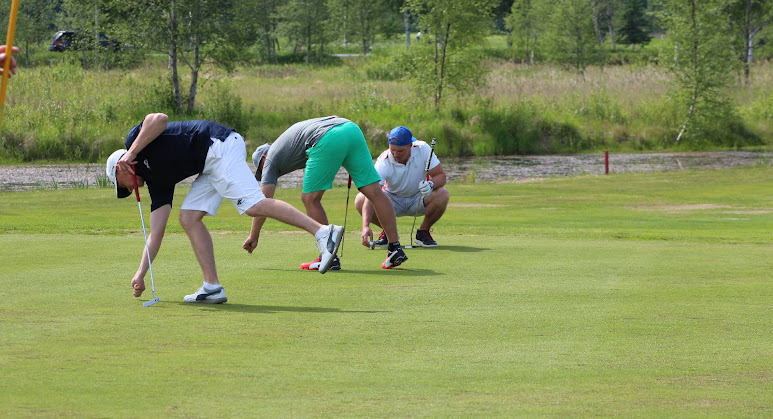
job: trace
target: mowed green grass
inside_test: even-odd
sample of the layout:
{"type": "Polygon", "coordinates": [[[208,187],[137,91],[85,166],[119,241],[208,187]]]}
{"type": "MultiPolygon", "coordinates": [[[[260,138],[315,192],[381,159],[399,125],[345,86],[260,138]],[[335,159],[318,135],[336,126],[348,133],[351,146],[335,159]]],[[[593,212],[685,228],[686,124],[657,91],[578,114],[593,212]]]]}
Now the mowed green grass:
{"type": "MultiPolygon", "coordinates": [[[[206,220],[213,234],[219,271],[230,301],[220,306],[183,305],[181,299],[200,285],[201,275],[186,236],[173,219],[153,270],[162,302],[146,309],[131,294],[130,283],[144,245],[135,201],[111,199],[112,189],[0,193],[0,284],[0,416],[24,417],[399,416],[475,417],[480,416],[771,416],[773,412],[773,221],[773,166],[725,170],[567,178],[517,184],[451,184],[452,207],[433,233],[441,248],[408,250],[410,261],[396,270],[380,270],[385,251],[369,251],[358,244],[360,221],[351,207],[341,272],[301,272],[297,265],[316,256],[311,237],[270,220],[255,255],[240,249],[250,223],[225,202],[218,216],[206,220]]],[[[342,223],[347,189],[336,186],[323,200],[333,223],[342,223]]],[[[280,189],[280,197],[300,207],[299,190],[280,189]]],[[[412,219],[401,218],[399,227],[405,244],[412,219]]],[[[179,190],[177,208],[185,191],[179,190]]]]}

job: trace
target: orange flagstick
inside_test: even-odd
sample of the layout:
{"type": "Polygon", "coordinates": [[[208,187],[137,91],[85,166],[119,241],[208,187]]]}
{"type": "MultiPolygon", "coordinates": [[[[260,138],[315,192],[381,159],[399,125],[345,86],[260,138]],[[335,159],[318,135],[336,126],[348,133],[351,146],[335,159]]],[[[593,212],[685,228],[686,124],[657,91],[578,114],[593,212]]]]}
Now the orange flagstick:
{"type": "Polygon", "coordinates": [[[12,0],[12,4],[9,19],[9,23],[6,41],[6,56],[4,62],[0,86],[0,129],[2,126],[2,119],[4,108],[8,78],[10,77],[10,67],[12,58],[14,41],[14,36],[16,24],[16,20],[19,6],[19,0],[12,0]]]}

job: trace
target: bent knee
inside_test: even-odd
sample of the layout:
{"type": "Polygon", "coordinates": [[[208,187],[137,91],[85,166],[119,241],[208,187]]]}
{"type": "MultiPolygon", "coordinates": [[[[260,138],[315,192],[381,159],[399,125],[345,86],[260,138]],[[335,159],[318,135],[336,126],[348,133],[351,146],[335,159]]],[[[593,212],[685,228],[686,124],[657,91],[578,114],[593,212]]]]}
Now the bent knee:
{"type": "Polygon", "coordinates": [[[181,210],[178,218],[179,222],[183,229],[187,230],[192,226],[200,222],[201,222],[204,213],[200,211],[181,210]]]}
{"type": "Polygon", "coordinates": [[[448,190],[444,187],[441,187],[433,192],[433,194],[437,194],[438,199],[442,202],[448,203],[446,202],[448,202],[450,198],[450,194],[448,190]]]}

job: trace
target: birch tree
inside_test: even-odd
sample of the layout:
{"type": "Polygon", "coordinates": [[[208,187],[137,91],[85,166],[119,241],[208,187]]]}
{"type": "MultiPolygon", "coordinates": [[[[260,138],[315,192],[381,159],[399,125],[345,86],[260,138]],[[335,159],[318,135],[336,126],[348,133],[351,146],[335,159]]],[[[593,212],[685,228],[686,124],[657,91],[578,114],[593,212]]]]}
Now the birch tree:
{"type": "Polygon", "coordinates": [[[430,33],[422,36],[427,36],[429,43],[422,43],[411,49],[413,60],[412,77],[419,93],[431,95],[435,109],[439,110],[446,88],[450,87],[458,91],[467,91],[482,82],[484,69],[480,62],[469,54],[469,47],[482,41],[491,23],[492,11],[497,4],[496,0],[407,0],[406,7],[412,14],[418,16],[419,26],[431,28],[430,33]]]}

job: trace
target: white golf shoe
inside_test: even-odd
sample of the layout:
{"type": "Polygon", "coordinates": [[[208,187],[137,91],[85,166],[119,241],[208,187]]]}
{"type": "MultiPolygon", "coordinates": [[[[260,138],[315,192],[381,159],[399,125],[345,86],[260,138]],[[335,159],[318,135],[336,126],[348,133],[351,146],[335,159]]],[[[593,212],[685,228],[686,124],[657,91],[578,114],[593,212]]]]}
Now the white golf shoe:
{"type": "Polygon", "coordinates": [[[187,303],[221,304],[227,301],[226,293],[223,287],[219,287],[213,290],[206,290],[202,285],[195,293],[185,296],[183,301],[187,303]]]}
{"type": "Polygon", "coordinates": [[[321,274],[324,274],[330,268],[333,263],[343,235],[343,227],[334,225],[328,225],[326,234],[321,238],[317,240],[317,246],[320,252],[320,263],[318,269],[321,274]]]}

